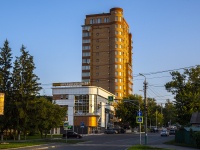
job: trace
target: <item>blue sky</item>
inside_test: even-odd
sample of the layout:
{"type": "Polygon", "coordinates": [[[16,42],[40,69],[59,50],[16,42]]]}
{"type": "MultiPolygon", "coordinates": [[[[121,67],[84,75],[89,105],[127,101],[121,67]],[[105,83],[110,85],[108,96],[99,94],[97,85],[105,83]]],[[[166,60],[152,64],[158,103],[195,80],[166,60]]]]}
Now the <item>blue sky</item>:
{"type": "Polygon", "coordinates": [[[156,99],[158,103],[164,103],[167,98],[172,98],[171,94],[167,92],[164,87],[165,83],[170,81],[171,77],[169,73],[164,71],[199,65],[200,63],[200,0],[84,0],[19,0],[0,0],[0,47],[2,47],[6,38],[9,42],[12,49],[13,56],[19,56],[21,45],[25,45],[30,54],[34,56],[34,60],[36,68],[35,72],[38,76],[43,87],[41,94],[51,95],[51,84],[54,82],[77,82],[81,81],[82,28],[81,27],[84,23],[85,15],[91,14],[106,13],[110,11],[110,8],[117,7],[123,8],[124,12],[124,16],[130,27],[130,31],[133,36],[133,54],[134,94],[142,94],[144,77],[137,75],[141,73],[163,72],[154,74],[145,75],[148,83],[147,96],[156,99]]]}

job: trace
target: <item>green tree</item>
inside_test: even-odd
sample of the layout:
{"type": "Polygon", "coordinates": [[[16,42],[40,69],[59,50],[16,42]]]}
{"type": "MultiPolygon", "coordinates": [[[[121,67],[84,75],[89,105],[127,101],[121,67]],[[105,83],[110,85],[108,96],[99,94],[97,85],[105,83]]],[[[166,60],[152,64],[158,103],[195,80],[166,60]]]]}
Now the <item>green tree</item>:
{"type": "Polygon", "coordinates": [[[177,115],[175,106],[173,102],[172,103],[169,99],[167,100],[166,101],[164,109],[163,107],[164,122],[165,126],[176,124],[176,119],[177,115]]]}
{"type": "Polygon", "coordinates": [[[195,112],[200,111],[200,66],[196,66],[196,67],[189,69],[185,69],[183,73],[177,72],[179,71],[171,72],[172,77],[172,81],[168,82],[165,86],[167,91],[170,92],[175,95],[175,106],[177,113],[177,120],[180,124],[184,125],[189,123],[192,113],[195,112]]]}
{"type": "MultiPolygon", "coordinates": [[[[20,57],[16,57],[16,59],[14,63],[12,78],[13,88],[13,92],[16,104],[17,112],[15,113],[19,116],[16,117],[17,121],[17,125],[16,125],[18,132],[18,134],[19,136],[22,130],[25,136],[28,129],[29,129],[28,118],[28,109],[27,111],[28,103],[29,101],[34,100],[35,97],[38,93],[39,95],[39,90],[41,89],[40,85],[38,82],[39,78],[34,74],[35,66],[34,62],[33,61],[33,55],[32,57],[23,45],[22,46],[20,50],[21,54],[21,56],[20,57]]],[[[18,135],[18,138],[19,140],[20,138],[18,135]]]]}
{"type": "Polygon", "coordinates": [[[42,138],[44,133],[45,134],[45,138],[48,132],[53,128],[59,127],[62,123],[63,120],[66,115],[66,107],[61,107],[58,105],[52,103],[47,99],[46,99],[43,97],[39,98],[38,98],[35,100],[30,102],[28,106],[29,118],[29,123],[30,127],[34,130],[39,130],[42,138]]]}
{"type": "Polygon", "coordinates": [[[130,95],[130,96],[123,98],[124,99],[120,101],[117,105],[115,109],[116,109],[116,117],[121,119],[120,125],[122,126],[125,125],[130,125],[131,127],[138,126],[137,122],[136,124],[136,119],[138,108],[139,110],[139,104],[141,108],[141,110],[143,109],[143,105],[142,96],[138,95],[130,95]],[[124,100],[127,100],[125,103],[124,100]],[[129,103],[128,101],[129,99],[130,101],[129,103]],[[135,101],[131,101],[131,100],[133,100],[135,101]]]}
{"type": "Polygon", "coordinates": [[[162,106],[157,104],[156,101],[156,99],[152,98],[147,98],[148,105],[147,109],[148,107],[148,120],[147,122],[149,123],[147,123],[149,127],[152,126],[156,126],[158,127],[163,125],[163,117],[162,110],[162,106]]]}
{"type": "Polygon", "coordinates": [[[0,124],[1,140],[3,140],[3,131],[7,129],[11,126],[10,122],[12,117],[10,109],[12,104],[11,101],[11,73],[10,71],[12,67],[12,58],[11,47],[10,49],[8,40],[5,40],[4,45],[1,49],[0,47],[0,92],[5,94],[4,107],[4,115],[0,116],[0,124]]]}
{"type": "Polygon", "coordinates": [[[147,106],[148,110],[148,121],[147,121],[149,126],[156,126],[156,117],[155,113],[156,115],[157,104],[155,99],[153,98],[147,98],[147,102],[148,102],[147,106]]]}

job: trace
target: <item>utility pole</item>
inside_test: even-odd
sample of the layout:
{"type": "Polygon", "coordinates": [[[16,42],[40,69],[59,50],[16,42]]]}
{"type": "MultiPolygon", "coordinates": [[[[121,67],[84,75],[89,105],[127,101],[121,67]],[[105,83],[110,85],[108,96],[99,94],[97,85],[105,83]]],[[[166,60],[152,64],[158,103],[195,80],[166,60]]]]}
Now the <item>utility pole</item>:
{"type": "Polygon", "coordinates": [[[140,73],[139,75],[144,76],[145,77],[144,86],[144,95],[145,109],[145,145],[147,145],[147,99],[146,95],[147,87],[146,76],[140,73]]]}

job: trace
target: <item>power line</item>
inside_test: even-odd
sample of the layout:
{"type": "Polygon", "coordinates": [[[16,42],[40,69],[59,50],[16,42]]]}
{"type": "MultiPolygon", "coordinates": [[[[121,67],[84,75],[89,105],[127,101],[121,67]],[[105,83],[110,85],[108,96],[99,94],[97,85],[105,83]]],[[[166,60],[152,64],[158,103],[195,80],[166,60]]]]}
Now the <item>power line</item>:
{"type": "MultiPolygon", "coordinates": [[[[145,75],[159,74],[160,73],[171,72],[184,69],[194,68],[195,66],[199,66],[197,65],[193,66],[192,66],[181,68],[168,70],[160,71],[147,73],[141,73],[145,75]]],[[[135,76],[133,77],[136,77],[141,76],[138,74],[135,76]]]]}

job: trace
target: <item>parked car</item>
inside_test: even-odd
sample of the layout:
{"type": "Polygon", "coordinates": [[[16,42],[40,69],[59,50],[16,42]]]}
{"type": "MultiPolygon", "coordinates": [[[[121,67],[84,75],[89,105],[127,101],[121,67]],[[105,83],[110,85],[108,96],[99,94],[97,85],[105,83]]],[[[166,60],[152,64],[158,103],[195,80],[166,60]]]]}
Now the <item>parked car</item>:
{"type": "Polygon", "coordinates": [[[119,132],[117,130],[113,129],[107,129],[103,132],[106,134],[117,134],[119,132]]]}
{"type": "Polygon", "coordinates": [[[151,132],[155,133],[158,132],[158,128],[154,127],[150,129],[150,133],[151,132]]]}
{"type": "Polygon", "coordinates": [[[169,136],[169,132],[166,130],[162,130],[160,134],[162,136],[169,136]]]}
{"type": "MultiPolygon", "coordinates": [[[[82,135],[79,134],[73,131],[68,131],[67,134],[67,138],[78,138],[78,139],[82,138],[82,135]]],[[[66,134],[63,134],[63,138],[66,138],[66,134]]]]}
{"type": "Polygon", "coordinates": [[[170,135],[175,135],[175,129],[170,129],[169,134],[170,135]]]}
{"type": "Polygon", "coordinates": [[[127,132],[122,128],[115,128],[112,130],[116,130],[118,134],[127,132]]]}

